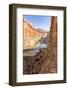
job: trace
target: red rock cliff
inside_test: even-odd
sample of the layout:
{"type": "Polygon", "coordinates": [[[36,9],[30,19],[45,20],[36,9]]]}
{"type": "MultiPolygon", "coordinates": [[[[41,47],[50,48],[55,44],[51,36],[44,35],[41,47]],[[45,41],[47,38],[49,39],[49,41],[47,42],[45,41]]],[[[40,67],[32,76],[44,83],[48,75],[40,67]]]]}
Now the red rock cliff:
{"type": "Polygon", "coordinates": [[[41,37],[44,36],[46,37],[48,33],[49,32],[41,32],[41,31],[36,29],[29,23],[25,21],[24,22],[24,49],[28,49],[35,48],[35,45],[38,40],[40,40],[41,37]]]}

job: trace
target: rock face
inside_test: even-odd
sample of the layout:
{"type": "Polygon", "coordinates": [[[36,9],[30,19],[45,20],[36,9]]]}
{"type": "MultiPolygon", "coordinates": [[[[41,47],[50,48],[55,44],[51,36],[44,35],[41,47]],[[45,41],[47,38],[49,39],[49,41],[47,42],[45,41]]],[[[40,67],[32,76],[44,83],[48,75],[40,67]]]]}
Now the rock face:
{"type": "Polygon", "coordinates": [[[50,38],[48,42],[49,42],[48,48],[44,49],[40,49],[40,51],[37,55],[28,57],[26,56],[27,57],[23,57],[23,74],[37,74],[41,73],[39,74],[48,73],[56,73],[57,71],[57,17],[53,17],[55,16],[51,17],[51,27],[50,34],[50,38]]]}
{"type": "Polygon", "coordinates": [[[37,41],[39,41],[40,40],[42,36],[46,37],[48,33],[49,32],[42,32],[39,30],[38,30],[31,25],[31,23],[29,23],[26,21],[24,21],[24,49],[28,49],[35,48],[37,41]]]}
{"type": "Polygon", "coordinates": [[[44,56],[42,57],[45,59],[43,65],[42,63],[42,68],[40,72],[41,73],[56,73],[57,71],[57,17],[55,17],[53,16],[51,20],[51,26],[50,35],[49,46],[44,56]]]}

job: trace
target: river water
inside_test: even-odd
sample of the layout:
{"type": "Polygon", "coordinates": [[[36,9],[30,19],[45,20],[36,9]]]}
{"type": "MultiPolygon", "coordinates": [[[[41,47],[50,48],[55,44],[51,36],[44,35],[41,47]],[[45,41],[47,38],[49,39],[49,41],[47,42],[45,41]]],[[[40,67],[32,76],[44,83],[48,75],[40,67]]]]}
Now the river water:
{"type": "Polygon", "coordinates": [[[42,48],[47,48],[48,45],[46,44],[41,44],[37,45],[40,46],[34,49],[29,49],[23,52],[23,56],[34,56],[39,53],[42,48]]]}

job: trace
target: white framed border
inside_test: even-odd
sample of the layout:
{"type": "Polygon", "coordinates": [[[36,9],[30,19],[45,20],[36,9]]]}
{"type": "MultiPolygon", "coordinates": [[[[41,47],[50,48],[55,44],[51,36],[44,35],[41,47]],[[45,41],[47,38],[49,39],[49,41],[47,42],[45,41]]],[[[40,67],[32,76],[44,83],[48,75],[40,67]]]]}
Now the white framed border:
{"type": "Polygon", "coordinates": [[[42,81],[46,81],[59,80],[63,80],[63,71],[64,73],[63,68],[64,68],[63,61],[64,56],[63,55],[63,45],[64,47],[63,38],[63,32],[64,34],[63,29],[64,29],[63,22],[63,14],[64,14],[63,10],[50,10],[44,9],[46,10],[42,9],[43,10],[39,9],[34,9],[22,8],[18,8],[16,9],[17,17],[17,23],[16,21],[17,25],[17,56],[16,54],[17,58],[17,64],[16,62],[17,66],[16,64],[17,68],[16,66],[17,69],[16,74],[16,78],[17,82],[31,82],[42,81]],[[22,35],[23,31],[23,25],[22,27],[23,23],[23,17],[24,13],[26,15],[30,14],[31,15],[43,15],[47,16],[45,15],[52,16],[57,16],[58,18],[57,22],[58,20],[58,32],[57,36],[58,34],[57,39],[57,45],[58,43],[57,47],[58,45],[57,50],[57,66],[58,64],[57,68],[58,72],[53,74],[42,74],[28,75],[24,75],[22,74],[23,70],[23,51],[22,47],[23,43],[23,33],[22,35]]]}

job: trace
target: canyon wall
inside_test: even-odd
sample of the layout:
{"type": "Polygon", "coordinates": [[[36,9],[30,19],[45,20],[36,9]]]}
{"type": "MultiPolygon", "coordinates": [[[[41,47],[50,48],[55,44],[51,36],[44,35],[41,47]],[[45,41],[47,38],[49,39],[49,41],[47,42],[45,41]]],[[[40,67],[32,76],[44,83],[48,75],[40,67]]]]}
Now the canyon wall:
{"type": "Polygon", "coordinates": [[[40,49],[40,51],[37,55],[28,57],[26,56],[27,57],[23,57],[23,74],[37,74],[41,73],[39,74],[46,73],[56,73],[57,71],[57,17],[53,17],[55,16],[51,17],[51,27],[50,34],[50,38],[48,42],[49,42],[48,48],[43,49],[45,48],[40,49]]]}
{"type": "Polygon", "coordinates": [[[44,57],[43,55],[44,63],[42,65],[41,71],[39,72],[44,73],[56,73],[57,71],[57,17],[53,16],[51,19],[51,25],[50,36],[48,49],[46,51],[44,57]]]}
{"type": "Polygon", "coordinates": [[[23,29],[24,31],[23,30],[24,34],[24,49],[28,49],[35,48],[36,45],[35,45],[37,41],[39,41],[40,40],[42,36],[46,37],[48,33],[48,32],[45,31],[43,32],[33,27],[32,24],[26,21],[24,21],[23,29]]]}

